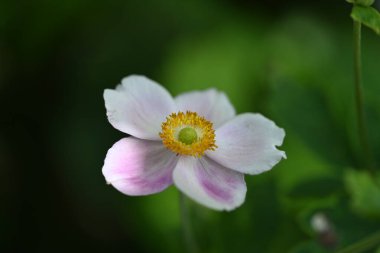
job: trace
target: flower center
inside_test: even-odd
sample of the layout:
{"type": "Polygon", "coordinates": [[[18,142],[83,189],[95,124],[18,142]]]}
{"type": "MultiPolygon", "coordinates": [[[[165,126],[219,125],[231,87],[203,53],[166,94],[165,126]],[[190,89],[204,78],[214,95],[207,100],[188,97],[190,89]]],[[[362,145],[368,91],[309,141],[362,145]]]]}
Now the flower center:
{"type": "Polygon", "coordinates": [[[185,127],[179,131],[178,140],[185,144],[190,145],[196,141],[197,139],[197,134],[195,130],[193,128],[189,127],[185,127]]]}
{"type": "Polygon", "coordinates": [[[206,150],[214,150],[218,147],[215,144],[215,133],[212,123],[194,112],[187,111],[186,113],[181,112],[173,113],[167,117],[165,122],[162,123],[162,130],[159,134],[164,145],[169,149],[175,153],[183,155],[190,155],[199,157],[203,155],[206,150]]]}

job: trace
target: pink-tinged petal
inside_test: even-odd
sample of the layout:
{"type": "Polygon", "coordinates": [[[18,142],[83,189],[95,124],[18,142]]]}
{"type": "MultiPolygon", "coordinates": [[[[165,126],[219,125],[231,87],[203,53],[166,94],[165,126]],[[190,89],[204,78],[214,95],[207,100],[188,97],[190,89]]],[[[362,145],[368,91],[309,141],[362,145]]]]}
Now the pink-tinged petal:
{"type": "Polygon", "coordinates": [[[232,210],[240,206],[244,202],[246,193],[246,186],[243,174],[226,168],[206,157],[199,158],[195,158],[191,156],[182,156],[179,160],[174,170],[173,175],[174,184],[184,193],[197,202],[207,207],[217,210],[232,210]]]}
{"type": "Polygon", "coordinates": [[[153,140],[160,140],[159,133],[161,130],[161,125],[166,119],[168,115],[178,110],[173,99],[166,89],[155,82],[143,76],[132,75],[127,77],[122,80],[122,84],[117,86],[116,90],[108,89],[104,90],[104,98],[109,122],[117,129],[131,135],[142,139],[153,140]]]}
{"type": "Polygon", "coordinates": [[[285,134],[284,130],[276,126],[274,122],[266,118],[260,114],[247,113],[239,115],[223,125],[215,131],[217,147],[215,151],[207,151],[206,155],[212,159],[226,167],[243,173],[252,174],[258,174],[271,169],[276,164],[283,158],[286,158],[285,152],[279,150],[275,147],[282,145],[285,134]]]}
{"type": "Polygon", "coordinates": [[[199,91],[184,93],[176,97],[175,101],[180,110],[184,112],[189,111],[195,112],[213,123],[215,128],[219,126],[225,122],[231,119],[235,116],[235,110],[234,108],[225,94],[215,89],[210,89],[205,91],[199,91]]]}
{"type": "Polygon", "coordinates": [[[177,163],[178,159],[175,154],[169,151],[163,146],[161,142],[143,140],[132,137],[122,139],[114,144],[108,151],[102,171],[107,183],[112,184],[116,189],[125,194],[130,195],[146,195],[160,192],[172,184],[172,172],[177,163]]]}

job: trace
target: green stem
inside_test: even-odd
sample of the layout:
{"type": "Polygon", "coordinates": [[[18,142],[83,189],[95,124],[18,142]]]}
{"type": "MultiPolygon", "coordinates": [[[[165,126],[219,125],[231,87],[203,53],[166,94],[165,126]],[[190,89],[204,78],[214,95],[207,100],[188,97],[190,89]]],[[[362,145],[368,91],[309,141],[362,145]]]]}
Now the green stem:
{"type": "Polygon", "coordinates": [[[362,87],[361,61],[361,23],[354,20],[353,26],[354,44],[354,58],[355,88],[356,108],[358,124],[359,136],[362,149],[364,151],[365,161],[368,168],[373,172],[373,168],[372,157],[368,137],[367,128],[365,120],[364,107],[362,87]]]}
{"type": "Polygon", "coordinates": [[[378,232],[362,240],[343,249],[337,252],[338,253],[359,253],[364,252],[371,249],[380,244],[380,232],[378,232]]]}
{"type": "Polygon", "coordinates": [[[189,206],[188,205],[186,196],[182,193],[180,191],[180,211],[181,217],[182,231],[187,250],[188,253],[198,253],[198,250],[195,239],[193,235],[191,223],[190,218],[189,206]]]}

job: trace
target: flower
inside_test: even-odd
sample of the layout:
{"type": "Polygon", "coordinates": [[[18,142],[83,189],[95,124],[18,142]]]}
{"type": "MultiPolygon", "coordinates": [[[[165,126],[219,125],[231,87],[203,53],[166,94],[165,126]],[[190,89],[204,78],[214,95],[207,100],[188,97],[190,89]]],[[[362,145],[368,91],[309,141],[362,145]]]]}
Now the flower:
{"type": "Polygon", "coordinates": [[[174,183],[179,190],[195,201],[203,205],[216,210],[233,210],[244,202],[247,188],[244,179],[244,174],[255,175],[269,170],[282,159],[286,157],[284,152],[275,148],[283,143],[285,134],[284,130],[276,126],[275,123],[260,114],[248,113],[241,114],[236,116],[235,110],[225,94],[215,89],[185,93],[173,98],[166,89],[155,82],[143,76],[132,75],[123,79],[116,89],[107,89],[103,92],[108,119],[113,127],[132,136],[124,138],[117,142],[108,150],[102,171],[107,182],[121,192],[127,195],[147,195],[162,191],[174,183]]]}

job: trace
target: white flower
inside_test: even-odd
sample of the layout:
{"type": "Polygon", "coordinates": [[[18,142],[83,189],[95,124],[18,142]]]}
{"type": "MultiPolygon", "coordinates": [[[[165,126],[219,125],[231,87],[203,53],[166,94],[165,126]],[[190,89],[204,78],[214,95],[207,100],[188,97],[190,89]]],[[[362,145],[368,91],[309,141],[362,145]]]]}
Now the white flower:
{"type": "Polygon", "coordinates": [[[143,76],[132,75],[123,79],[121,84],[114,90],[107,88],[104,92],[105,105],[109,122],[117,129],[132,136],[122,139],[114,144],[108,151],[102,170],[107,182],[126,195],[147,195],[162,191],[174,182],[178,189],[197,202],[215,210],[231,210],[239,206],[244,202],[247,188],[244,179],[244,174],[254,175],[269,170],[285,156],[284,152],[275,148],[282,144],[285,132],[271,121],[260,114],[246,113],[236,116],[235,111],[225,94],[214,89],[184,93],[174,98],[162,86],[143,76]]]}

